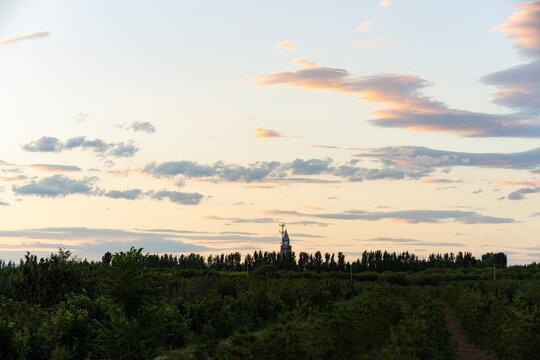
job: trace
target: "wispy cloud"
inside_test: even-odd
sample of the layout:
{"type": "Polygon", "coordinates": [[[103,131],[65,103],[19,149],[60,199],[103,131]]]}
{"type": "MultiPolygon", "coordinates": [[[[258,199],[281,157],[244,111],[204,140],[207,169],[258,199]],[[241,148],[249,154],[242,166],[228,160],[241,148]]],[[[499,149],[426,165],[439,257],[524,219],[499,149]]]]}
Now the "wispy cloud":
{"type": "Polygon", "coordinates": [[[129,124],[123,123],[116,126],[119,128],[125,130],[131,130],[137,132],[143,132],[148,134],[152,134],[156,132],[156,128],[149,122],[143,122],[137,121],[133,123],[128,125],[129,124]]]}
{"type": "Polygon", "coordinates": [[[439,178],[427,178],[426,179],[422,179],[419,181],[423,183],[440,184],[457,183],[461,183],[464,181],[460,180],[445,179],[439,178]]]}
{"type": "Polygon", "coordinates": [[[309,145],[310,148],[315,148],[332,149],[341,149],[341,148],[337,146],[325,145],[309,145]]]}
{"type": "Polygon", "coordinates": [[[299,217],[308,217],[325,219],[346,220],[358,220],[375,221],[385,219],[390,219],[411,224],[426,223],[440,223],[446,221],[458,222],[464,224],[490,224],[515,223],[515,219],[488,216],[480,214],[474,211],[446,210],[409,210],[382,212],[374,212],[359,210],[350,210],[339,213],[302,213],[295,211],[290,211],[270,210],[265,213],[275,215],[299,217]]]}
{"type": "Polygon", "coordinates": [[[25,180],[28,178],[24,175],[18,174],[20,175],[8,176],[0,176],[0,181],[20,181],[25,180]]]}
{"type": "Polygon", "coordinates": [[[293,60],[292,64],[299,66],[302,68],[306,69],[313,68],[317,68],[317,65],[313,62],[303,59],[299,58],[295,58],[297,59],[293,60]]]}
{"type": "Polygon", "coordinates": [[[380,38],[376,40],[370,39],[363,39],[354,41],[353,43],[357,45],[368,46],[379,46],[385,44],[389,42],[388,40],[383,38],[380,38]]]}
{"type": "Polygon", "coordinates": [[[0,45],[5,45],[16,42],[25,40],[34,39],[44,38],[45,37],[50,36],[50,33],[45,31],[40,31],[42,32],[36,32],[12,37],[3,39],[0,40],[0,45]]]}
{"type": "Polygon", "coordinates": [[[466,246],[462,243],[446,242],[434,242],[414,239],[406,238],[399,238],[377,237],[379,238],[374,238],[362,240],[358,240],[363,242],[384,243],[390,245],[420,245],[442,247],[451,247],[466,246]]]}
{"type": "Polygon", "coordinates": [[[78,172],[82,169],[77,166],[70,165],[48,164],[30,164],[25,166],[39,171],[46,172],[78,172]]]}
{"type": "Polygon", "coordinates": [[[497,184],[500,185],[510,186],[514,186],[531,187],[529,188],[536,187],[540,187],[540,181],[536,180],[532,181],[526,180],[517,181],[505,180],[503,181],[498,181],[497,184]]]}
{"type": "Polygon", "coordinates": [[[364,22],[356,28],[355,27],[355,31],[362,32],[368,31],[373,26],[374,22],[373,20],[369,20],[369,21],[364,22]]]}
{"type": "Polygon", "coordinates": [[[279,43],[275,45],[276,48],[284,50],[290,51],[294,50],[295,46],[295,45],[287,41],[286,41],[279,43]]]}
{"type": "Polygon", "coordinates": [[[206,216],[204,216],[205,219],[210,220],[228,221],[234,223],[276,223],[278,219],[268,217],[260,218],[250,218],[228,217],[222,217],[210,215],[206,216]]]}
{"type": "Polygon", "coordinates": [[[389,6],[392,2],[392,0],[381,0],[380,2],[380,6],[381,5],[385,7],[389,6]]]}
{"type": "Polygon", "coordinates": [[[254,132],[256,137],[261,138],[273,138],[282,137],[282,135],[278,132],[273,130],[262,128],[257,128],[253,129],[254,132]]]}

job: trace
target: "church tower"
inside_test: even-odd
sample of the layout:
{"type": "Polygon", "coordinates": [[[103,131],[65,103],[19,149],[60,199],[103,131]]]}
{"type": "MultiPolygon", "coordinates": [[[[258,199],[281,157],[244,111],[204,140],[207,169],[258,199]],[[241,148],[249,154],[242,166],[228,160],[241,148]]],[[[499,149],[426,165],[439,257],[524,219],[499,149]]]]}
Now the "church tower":
{"type": "Polygon", "coordinates": [[[282,259],[291,254],[292,250],[292,248],[290,244],[290,241],[289,236],[285,227],[285,223],[284,225],[283,223],[279,225],[281,229],[280,228],[280,233],[282,237],[281,241],[281,245],[280,254],[282,259]]]}

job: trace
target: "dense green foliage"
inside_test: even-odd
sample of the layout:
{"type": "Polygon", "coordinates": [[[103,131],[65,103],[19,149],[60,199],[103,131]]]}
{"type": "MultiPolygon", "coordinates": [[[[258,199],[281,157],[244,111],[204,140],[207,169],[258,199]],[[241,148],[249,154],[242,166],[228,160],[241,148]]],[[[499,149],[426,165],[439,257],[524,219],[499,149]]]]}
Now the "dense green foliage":
{"type": "Polygon", "coordinates": [[[275,253],[256,252],[243,258],[237,253],[205,258],[196,254],[178,257],[143,254],[141,249],[104,255],[101,262],[90,262],[72,258],[69,251],[62,250],[42,260],[28,254],[18,265],[2,263],[0,267],[0,359],[151,359],[164,354],[179,359],[456,359],[456,352],[444,314],[447,310],[455,314],[472,341],[503,359],[525,359],[540,358],[540,316],[540,269],[538,265],[507,267],[505,254],[487,254],[480,261],[467,254],[434,255],[424,260],[407,253],[365,252],[362,258],[352,263],[345,262],[343,254],[322,256],[320,252],[282,259],[275,253]]]}

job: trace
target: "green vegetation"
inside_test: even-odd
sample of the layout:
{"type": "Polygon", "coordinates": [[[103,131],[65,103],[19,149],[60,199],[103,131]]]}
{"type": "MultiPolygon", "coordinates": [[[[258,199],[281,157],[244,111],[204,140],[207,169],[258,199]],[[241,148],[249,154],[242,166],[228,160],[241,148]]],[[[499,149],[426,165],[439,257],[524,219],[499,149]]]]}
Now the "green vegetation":
{"type": "Polygon", "coordinates": [[[447,312],[454,314],[470,340],[480,348],[502,359],[540,359],[540,266],[536,264],[507,267],[504,253],[486,254],[479,261],[467,253],[434,255],[424,260],[408,253],[366,252],[356,262],[346,262],[343,254],[302,254],[282,259],[275,253],[256,252],[243,258],[237,253],[205,257],[195,254],[177,257],[143,254],[142,249],[132,249],[126,252],[105,255],[99,263],[73,258],[66,249],[42,259],[29,254],[18,264],[0,262],[0,359],[153,359],[159,356],[179,359],[457,359],[457,349],[445,317],[447,312]]]}

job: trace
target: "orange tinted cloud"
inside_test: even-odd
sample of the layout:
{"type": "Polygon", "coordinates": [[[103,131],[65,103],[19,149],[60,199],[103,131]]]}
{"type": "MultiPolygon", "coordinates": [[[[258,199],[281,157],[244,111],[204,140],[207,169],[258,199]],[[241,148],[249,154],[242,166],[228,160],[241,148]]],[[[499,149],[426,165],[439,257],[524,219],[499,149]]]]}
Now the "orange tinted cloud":
{"type": "Polygon", "coordinates": [[[274,138],[283,136],[280,133],[273,130],[261,128],[257,128],[253,129],[254,132],[256,137],[261,138],[274,138]]]}
{"type": "Polygon", "coordinates": [[[524,180],[520,181],[516,181],[504,180],[506,181],[501,181],[497,182],[498,185],[515,186],[520,186],[529,188],[533,188],[540,187],[540,181],[526,181],[524,180]]]}
{"type": "Polygon", "coordinates": [[[33,39],[46,37],[50,35],[48,32],[44,31],[40,32],[36,32],[18,36],[8,38],[0,40],[0,45],[4,45],[19,41],[30,39],[33,39]]]}
{"type": "Polygon", "coordinates": [[[390,5],[392,1],[393,0],[381,0],[380,2],[380,6],[381,5],[385,7],[390,5]]]}
{"type": "Polygon", "coordinates": [[[313,62],[303,59],[299,58],[296,58],[292,63],[303,68],[317,68],[317,65],[313,62]]]}
{"type": "Polygon", "coordinates": [[[77,172],[82,170],[79,167],[75,166],[66,165],[48,164],[30,164],[25,166],[26,167],[36,170],[44,172],[51,172],[55,173],[66,172],[77,172]]]}
{"type": "Polygon", "coordinates": [[[377,40],[366,39],[354,41],[353,43],[358,45],[367,46],[379,46],[389,42],[387,40],[383,38],[380,38],[377,40]]]}
{"type": "Polygon", "coordinates": [[[531,1],[518,6],[519,11],[512,14],[506,23],[494,29],[505,33],[513,39],[518,47],[525,53],[540,55],[540,1],[531,1]]]}
{"type": "Polygon", "coordinates": [[[275,47],[281,49],[291,51],[295,48],[295,45],[287,41],[285,41],[280,43],[279,43],[275,45],[275,47]]]}
{"type": "Polygon", "coordinates": [[[367,31],[373,26],[374,22],[371,20],[369,21],[367,21],[358,26],[355,30],[356,31],[362,32],[367,31]]]}
{"type": "Polygon", "coordinates": [[[425,183],[441,184],[446,183],[459,183],[463,182],[460,180],[442,179],[430,178],[426,178],[428,179],[421,179],[420,182],[425,183]]]}
{"type": "Polygon", "coordinates": [[[7,176],[0,177],[0,181],[13,181],[26,180],[27,178],[26,176],[22,175],[15,175],[17,176],[5,177],[7,176]]]}
{"type": "Polygon", "coordinates": [[[373,119],[368,122],[379,127],[396,127],[418,132],[435,132],[455,134],[472,137],[540,137],[540,125],[533,121],[528,120],[526,115],[513,114],[507,115],[488,114],[448,108],[444,103],[424,94],[422,90],[431,85],[428,81],[417,76],[400,74],[384,73],[353,78],[347,70],[337,68],[321,67],[316,65],[308,68],[303,66],[300,70],[276,73],[259,77],[258,85],[284,85],[309,89],[317,89],[356,95],[363,101],[383,105],[387,108],[372,111],[373,119]]]}

